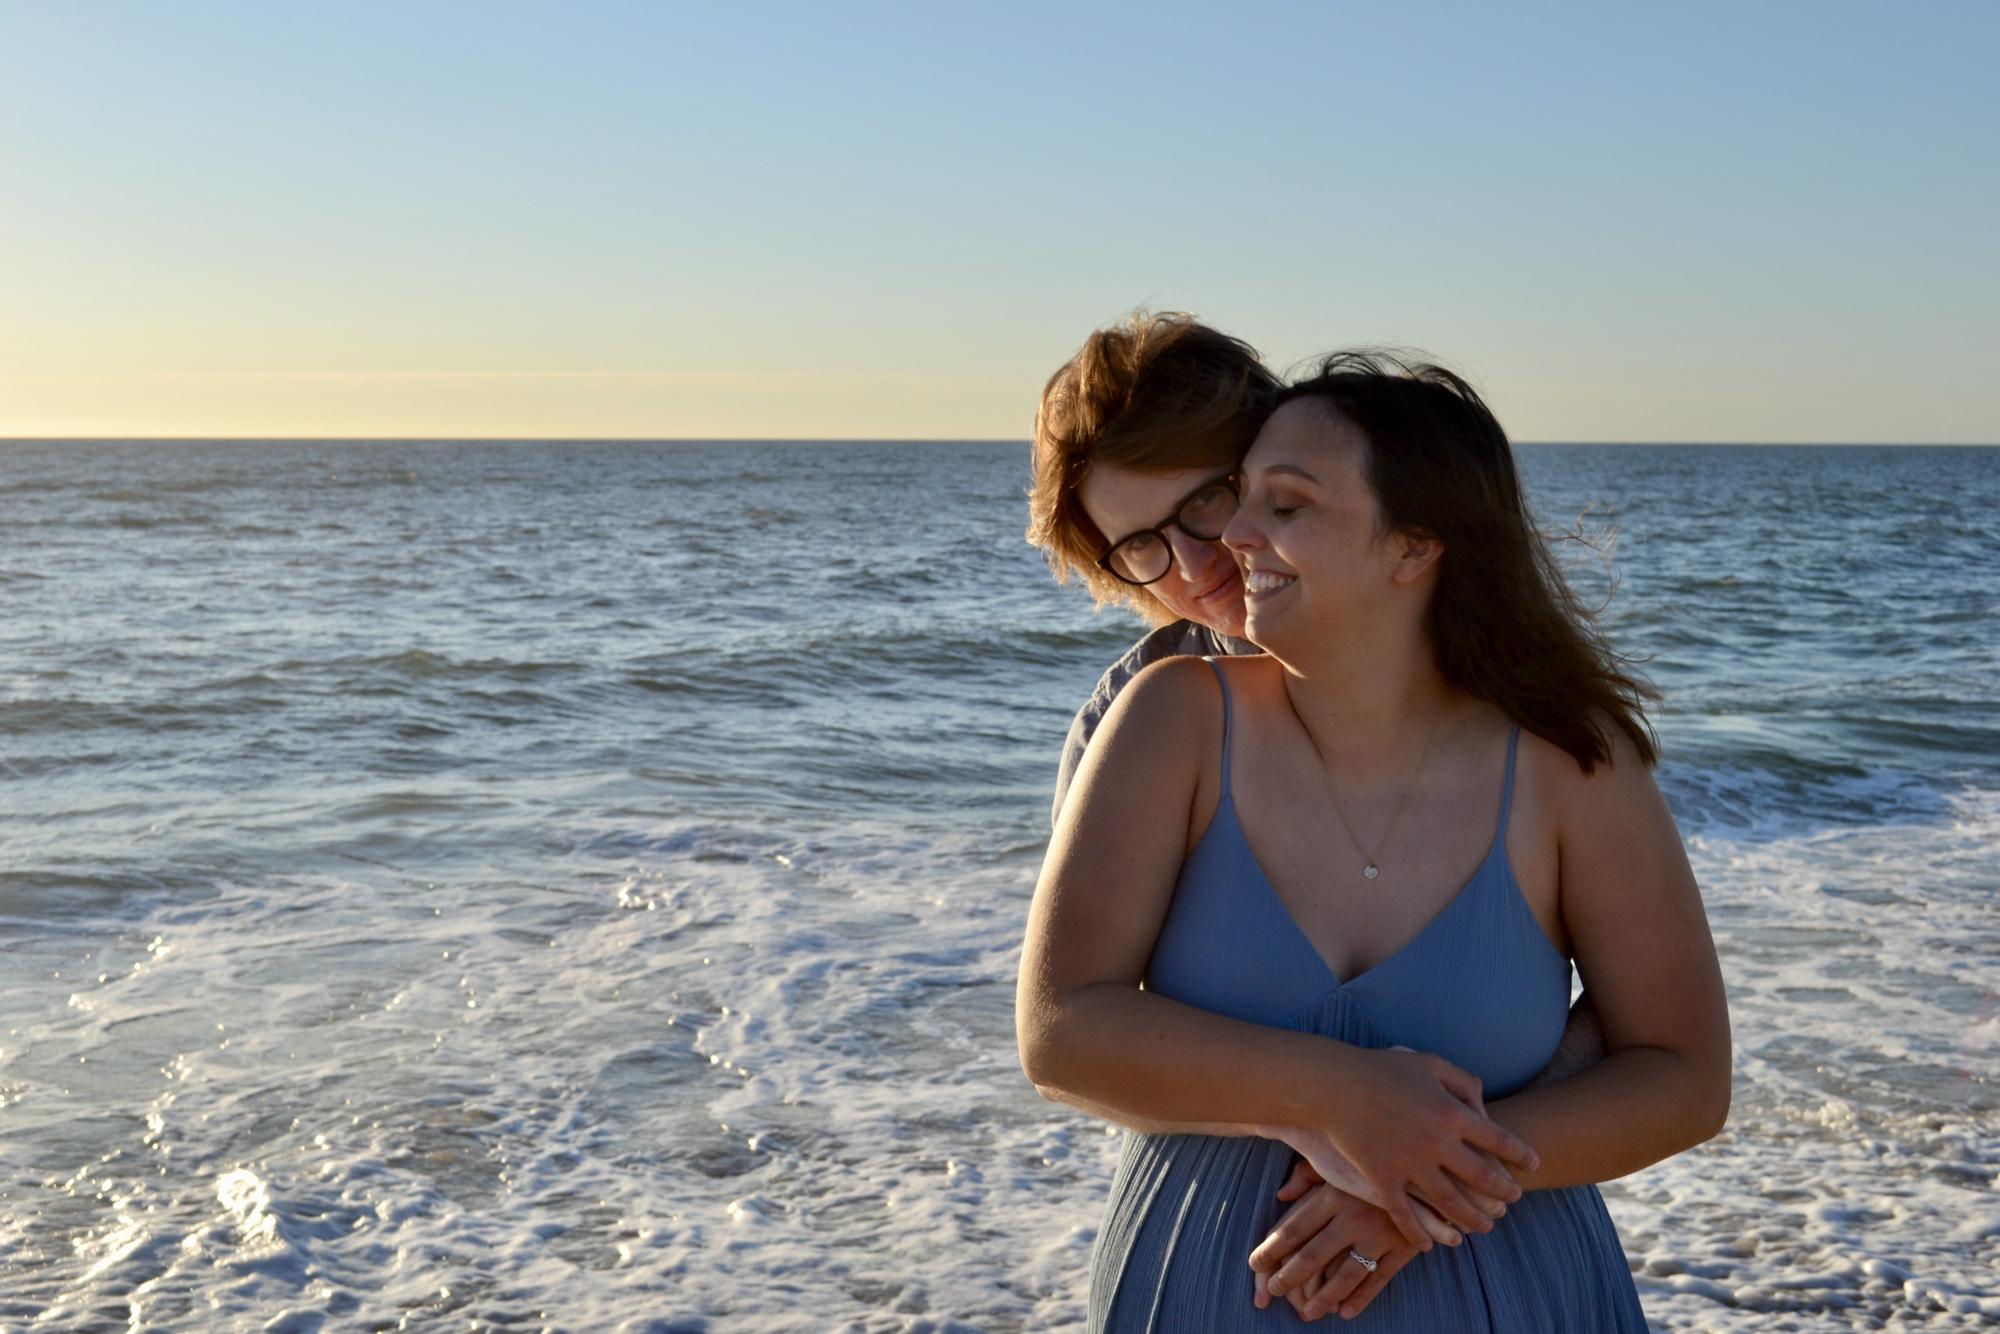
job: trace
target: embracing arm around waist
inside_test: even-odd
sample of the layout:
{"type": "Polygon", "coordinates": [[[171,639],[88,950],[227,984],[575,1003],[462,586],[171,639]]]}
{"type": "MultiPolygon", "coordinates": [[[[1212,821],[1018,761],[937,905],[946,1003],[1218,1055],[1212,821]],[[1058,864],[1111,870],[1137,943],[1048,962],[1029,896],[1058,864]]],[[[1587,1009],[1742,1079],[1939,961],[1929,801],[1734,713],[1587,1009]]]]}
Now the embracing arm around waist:
{"type": "Polygon", "coordinates": [[[1198,807],[1215,805],[1210,758],[1220,753],[1221,716],[1211,669],[1198,659],[1178,659],[1148,668],[1121,693],[1085,754],[1061,810],[1031,911],[1017,996],[1017,1027],[1023,1066],[1032,1081],[1055,1095],[1120,1119],[1185,1129],[1292,1125],[1316,1093],[1323,1098],[1342,1044],[1214,1015],[1138,988],[1168,910],[1198,807]]]}
{"type": "MultiPolygon", "coordinates": [[[[1105,672],[1089,700],[1078,710],[1066,735],[1058,767],[1051,816],[1052,825],[1058,823],[1068,795],[1096,729],[1115,700],[1137,671],[1162,657],[1194,655],[1184,635],[1175,641],[1172,654],[1156,648],[1163,632],[1154,631],[1105,672]]],[[[1036,1086],[1041,1095],[1137,1132],[1157,1134],[1201,1134],[1225,1137],[1255,1136],[1281,1139],[1293,1128],[1236,1123],[1210,1122],[1172,1122],[1142,1116],[1097,1103],[1068,1090],[1047,1084],[1036,1086]]]]}
{"type": "Polygon", "coordinates": [[[1653,777],[1622,733],[1613,731],[1612,759],[1586,776],[1570,762],[1549,787],[1557,833],[1559,906],[1579,972],[1596,1011],[1606,1055],[1599,1063],[1561,1082],[1535,1086],[1487,1106],[1494,1119],[1542,1149],[1542,1165],[1520,1180],[1529,1189],[1611,1181],[1713,1137],[1726,1118],[1730,1097],[1731,1043],[1722,976],[1699,893],[1671,815],[1653,777]]]}

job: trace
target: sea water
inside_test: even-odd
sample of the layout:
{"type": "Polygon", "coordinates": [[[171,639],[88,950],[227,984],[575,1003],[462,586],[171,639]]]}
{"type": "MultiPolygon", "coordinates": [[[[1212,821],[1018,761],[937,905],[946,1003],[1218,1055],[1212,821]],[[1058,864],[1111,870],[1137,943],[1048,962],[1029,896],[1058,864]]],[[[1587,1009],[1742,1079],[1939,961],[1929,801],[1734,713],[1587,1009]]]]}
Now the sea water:
{"type": "MultiPolygon", "coordinates": [[[[1059,744],[1072,710],[1140,627],[1055,584],[1024,541],[1022,445],[360,443],[20,442],[0,454],[0,1326],[11,1329],[1047,1331],[1080,1324],[1088,1254],[1117,1152],[1113,1131],[1033,1095],[1012,1048],[1012,980],[1059,744]]],[[[1526,447],[1530,498],[1549,525],[1619,530],[1608,630],[1663,689],[1661,781],[1690,845],[1729,983],[1736,1043],[1734,1112],[1713,1143],[1604,1188],[1652,1321],[1667,1330],[1961,1329],[2000,1319],[2000,628],[2000,450],[1526,447]]],[[[1608,573],[1578,547],[1577,578],[1601,597],[1608,573]]]]}

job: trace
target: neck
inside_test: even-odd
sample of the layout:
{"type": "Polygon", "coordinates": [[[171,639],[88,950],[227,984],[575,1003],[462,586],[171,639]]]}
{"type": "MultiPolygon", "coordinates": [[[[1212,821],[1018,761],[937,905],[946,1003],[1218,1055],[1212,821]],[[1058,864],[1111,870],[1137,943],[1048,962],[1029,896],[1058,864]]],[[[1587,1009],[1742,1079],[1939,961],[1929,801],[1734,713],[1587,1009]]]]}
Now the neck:
{"type": "Polygon", "coordinates": [[[1400,781],[1408,778],[1412,753],[1427,741],[1456,696],[1437,667],[1421,625],[1412,624],[1388,635],[1372,635],[1364,641],[1324,635],[1311,653],[1282,656],[1285,689],[1292,708],[1324,760],[1363,782],[1375,777],[1400,781]]]}

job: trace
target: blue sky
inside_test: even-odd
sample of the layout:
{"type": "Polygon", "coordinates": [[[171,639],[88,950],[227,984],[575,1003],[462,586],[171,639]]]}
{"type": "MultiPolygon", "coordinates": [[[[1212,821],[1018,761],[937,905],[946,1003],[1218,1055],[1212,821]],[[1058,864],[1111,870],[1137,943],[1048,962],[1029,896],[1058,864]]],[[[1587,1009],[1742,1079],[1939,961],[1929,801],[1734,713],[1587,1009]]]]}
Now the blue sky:
{"type": "Polygon", "coordinates": [[[2000,206],[1999,7],[1985,4],[1523,5],[711,6],[609,3],[0,3],[0,434],[1024,437],[1040,384],[1089,330],[1138,305],[1194,310],[1287,364],[1332,346],[1375,341],[1420,347],[1473,375],[1518,439],[2000,441],[2000,206]]]}

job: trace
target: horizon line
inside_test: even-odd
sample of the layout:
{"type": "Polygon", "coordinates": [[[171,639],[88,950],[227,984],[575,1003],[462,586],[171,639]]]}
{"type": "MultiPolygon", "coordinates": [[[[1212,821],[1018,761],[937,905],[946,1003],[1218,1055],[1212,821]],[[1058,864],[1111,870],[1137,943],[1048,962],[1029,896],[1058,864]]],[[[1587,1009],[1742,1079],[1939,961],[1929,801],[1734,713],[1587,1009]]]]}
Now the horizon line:
{"type": "MultiPolygon", "coordinates": [[[[691,436],[420,435],[0,435],[0,446],[19,444],[100,443],[167,444],[184,443],[359,444],[380,443],[421,444],[543,443],[548,444],[776,444],[1003,445],[1029,447],[1033,442],[1025,437],[832,435],[826,436],[691,436]]],[[[1956,441],[1594,439],[1511,439],[1511,446],[1575,446],[1737,448],[2000,448],[2000,440],[1985,442],[1956,441]]]]}

